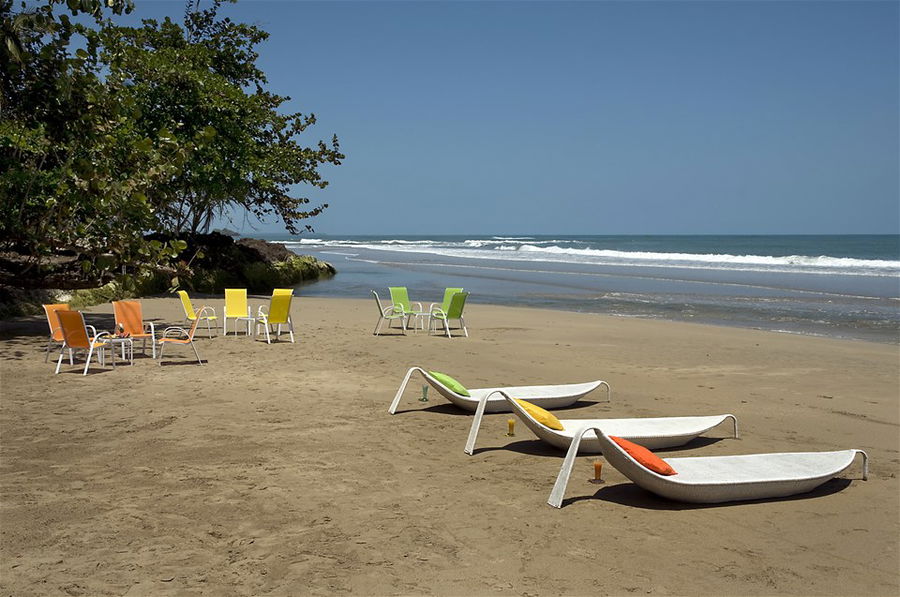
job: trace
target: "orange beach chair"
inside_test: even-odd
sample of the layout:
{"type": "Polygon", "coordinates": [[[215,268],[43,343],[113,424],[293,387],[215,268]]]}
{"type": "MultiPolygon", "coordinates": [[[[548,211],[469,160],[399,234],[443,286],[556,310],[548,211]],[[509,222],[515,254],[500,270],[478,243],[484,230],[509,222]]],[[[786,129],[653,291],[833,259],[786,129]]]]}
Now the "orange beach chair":
{"type": "Polygon", "coordinates": [[[204,306],[195,312],[190,298],[187,292],[180,289],[177,293],[181,300],[186,320],[192,322],[198,318],[206,321],[206,325],[209,337],[213,337],[212,329],[210,322],[217,319],[214,308],[210,306],[204,306]]]}
{"type": "Polygon", "coordinates": [[[153,322],[143,322],[141,303],[137,301],[112,301],[116,323],[117,327],[121,325],[125,333],[130,335],[133,340],[142,339],[142,349],[146,355],[147,338],[151,340],[152,357],[156,358],[156,339],[155,328],[153,322]]]}
{"type": "Polygon", "coordinates": [[[56,312],[60,310],[69,310],[69,304],[46,304],[42,305],[45,312],[50,330],[50,334],[46,350],[45,363],[49,358],[49,354],[51,347],[54,343],[58,344],[62,344],[64,340],[61,327],[56,312]]]}
{"type": "Polygon", "coordinates": [[[63,339],[63,343],[61,347],[55,374],[59,373],[65,350],[70,350],[70,364],[74,364],[72,354],[73,350],[84,350],[87,354],[83,375],[87,375],[91,359],[96,350],[100,366],[104,366],[104,351],[107,345],[103,337],[109,334],[105,332],[97,334],[93,327],[85,324],[82,313],[78,311],[64,310],[55,310],[58,318],[63,339]],[[94,337],[88,335],[88,326],[94,331],[94,337]]]}
{"type": "Polygon", "coordinates": [[[190,345],[194,352],[199,364],[202,365],[202,361],[197,350],[193,340],[200,318],[198,317],[193,320],[190,330],[186,330],[182,327],[176,326],[169,327],[164,330],[161,338],[157,341],[159,345],[159,365],[162,366],[162,355],[166,344],[190,345]]]}

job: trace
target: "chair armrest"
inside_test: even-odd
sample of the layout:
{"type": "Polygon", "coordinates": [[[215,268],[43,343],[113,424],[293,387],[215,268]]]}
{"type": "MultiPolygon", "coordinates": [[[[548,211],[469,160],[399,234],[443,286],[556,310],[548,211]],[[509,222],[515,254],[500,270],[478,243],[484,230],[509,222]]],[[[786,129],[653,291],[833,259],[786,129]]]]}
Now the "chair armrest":
{"type": "Polygon", "coordinates": [[[155,326],[153,322],[145,322],[144,325],[145,330],[148,326],[151,334],[154,338],[155,336],[155,326]]]}
{"type": "Polygon", "coordinates": [[[194,313],[197,318],[203,317],[216,317],[215,313],[215,309],[211,306],[205,305],[207,306],[202,306],[199,310],[194,313]],[[202,314],[207,310],[211,311],[213,315],[209,316],[209,315],[205,316],[202,314]]]}
{"type": "Polygon", "coordinates": [[[85,324],[85,328],[91,331],[91,337],[97,338],[98,334],[96,329],[93,325],[87,324],[85,324]]]}
{"type": "Polygon", "coordinates": [[[445,318],[446,317],[446,313],[442,309],[438,307],[431,310],[430,315],[432,317],[436,316],[445,318]]]}
{"type": "Polygon", "coordinates": [[[170,334],[173,333],[177,335],[182,335],[186,338],[189,338],[189,334],[185,328],[177,326],[172,326],[167,328],[163,332],[162,337],[166,338],[170,337],[170,334]]]}
{"type": "Polygon", "coordinates": [[[257,314],[257,318],[267,318],[268,314],[267,309],[265,305],[260,305],[258,308],[257,314]]]}
{"type": "Polygon", "coordinates": [[[418,311],[421,312],[423,311],[422,303],[420,302],[415,302],[414,304],[418,305],[418,311]]]}
{"type": "Polygon", "coordinates": [[[394,310],[393,306],[387,306],[382,308],[382,312],[383,316],[387,316],[392,314],[394,310]]]}

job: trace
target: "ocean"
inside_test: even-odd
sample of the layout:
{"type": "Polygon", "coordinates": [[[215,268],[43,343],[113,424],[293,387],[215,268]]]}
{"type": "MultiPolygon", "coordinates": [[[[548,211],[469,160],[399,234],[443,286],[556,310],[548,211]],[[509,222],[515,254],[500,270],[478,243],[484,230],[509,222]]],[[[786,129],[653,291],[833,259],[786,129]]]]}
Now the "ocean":
{"type": "Polygon", "coordinates": [[[373,289],[385,298],[388,286],[408,286],[411,300],[426,303],[440,301],[445,286],[461,286],[471,293],[469,302],[558,309],[630,317],[655,318],[764,329],[782,332],[900,343],[900,235],[646,236],[326,236],[311,237],[267,236],[300,254],[309,254],[332,263],[339,271],[336,277],[300,287],[300,295],[369,298],[373,289]]]}

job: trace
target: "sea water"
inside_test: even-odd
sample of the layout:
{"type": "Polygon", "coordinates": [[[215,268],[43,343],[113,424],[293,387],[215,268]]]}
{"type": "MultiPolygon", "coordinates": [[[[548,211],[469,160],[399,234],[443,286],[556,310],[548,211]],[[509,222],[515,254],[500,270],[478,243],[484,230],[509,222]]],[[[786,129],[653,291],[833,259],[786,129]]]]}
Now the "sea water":
{"type": "Polygon", "coordinates": [[[336,265],[338,276],[301,287],[301,295],[371,298],[371,289],[387,297],[387,286],[407,286],[412,301],[440,302],[445,287],[459,286],[470,292],[469,302],[538,307],[626,316],[682,320],[894,343],[900,342],[900,235],[705,236],[330,236],[318,235],[313,238],[270,236],[300,254],[310,254],[336,265]]]}

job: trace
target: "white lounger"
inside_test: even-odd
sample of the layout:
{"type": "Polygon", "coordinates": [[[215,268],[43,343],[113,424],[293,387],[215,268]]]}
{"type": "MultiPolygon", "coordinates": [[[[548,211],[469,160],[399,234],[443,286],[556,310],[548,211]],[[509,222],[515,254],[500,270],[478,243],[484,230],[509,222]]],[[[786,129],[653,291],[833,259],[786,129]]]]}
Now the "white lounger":
{"type": "Polygon", "coordinates": [[[510,412],[511,408],[501,395],[489,396],[500,389],[511,394],[518,398],[524,399],[546,409],[563,408],[571,405],[590,392],[604,385],[607,391],[607,401],[609,401],[611,392],[609,384],[603,380],[574,384],[530,386],[495,388],[469,389],[470,397],[460,395],[448,388],[420,367],[413,367],[408,370],[394,398],[389,410],[389,414],[394,414],[412,374],[417,370],[432,387],[453,404],[468,411],[475,411],[481,398],[489,395],[484,412],[510,412]]]}
{"type": "Polygon", "coordinates": [[[734,438],[739,437],[736,417],[731,414],[699,416],[644,418],[584,419],[561,419],[562,431],[549,428],[536,420],[514,400],[520,395],[512,396],[504,390],[496,390],[481,398],[476,411],[465,448],[467,454],[472,456],[484,413],[484,405],[494,394],[498,395],[509,404],[510,408],[539,439],[563,450],[568,450],[576,434],[586,427],[590,429],[580,437],[579,453],[600,453],[601,449],[597,436],[590,428],[602,428],[610,434],[630,440],[650,449],[669,448],[683,445],[730,418],[733,423],[734,438]]]}
{"type": "Polygon", "coordinates": [[[864,451],[855,449],[829,452],[808,452],[674,458],[663,459],[676,471],[676,475],[666,476],[655,473],[640,464],[608,437],[604,430],[593,428],[582,430],[576,435],[566,456],[548,501],[551,506],[561,507],[565,492],[578,450],[580,438],[592,430],[598,439],[605,459],[635,484],[651,492],[673,500],[697,503],[713,503],[783,497],[810,491],[849,468],[858,453],[863,456],[863,480],[868,478],[868,457],[864,451]]]}

